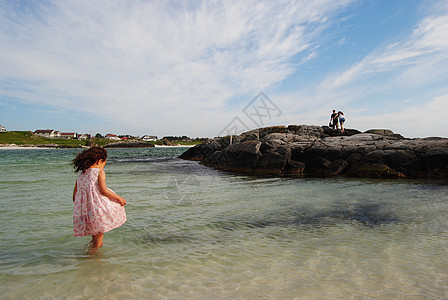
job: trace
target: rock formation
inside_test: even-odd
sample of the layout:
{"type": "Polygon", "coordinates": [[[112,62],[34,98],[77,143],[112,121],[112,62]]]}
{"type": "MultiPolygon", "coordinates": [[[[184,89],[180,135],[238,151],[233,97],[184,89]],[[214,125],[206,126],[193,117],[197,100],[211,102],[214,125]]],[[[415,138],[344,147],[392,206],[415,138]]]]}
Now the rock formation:
{"type": "Polygon", "coordinates": [[[384,178],[425,178],[448,179],[448,138],[428,138],[408,139],[389,130],[376,129],[363,132],[348,128],[343,134],[326,126],[292,125],[262,128],[243,133],[238,136],[219,137],[191,148],[181,155],[180,159],[197,160],[203,164],[221,170],[245,174],[292,175],[328,176],[341,175],[355,177],[384,178]]]}

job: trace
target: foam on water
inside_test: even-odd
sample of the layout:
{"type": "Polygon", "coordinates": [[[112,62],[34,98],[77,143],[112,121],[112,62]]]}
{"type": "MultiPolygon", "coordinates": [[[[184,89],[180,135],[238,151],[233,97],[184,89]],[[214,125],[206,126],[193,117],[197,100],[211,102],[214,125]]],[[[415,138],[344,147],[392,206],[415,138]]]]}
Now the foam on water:
{"type": "Polygon", "coordinates": [[[269,299],[341,299],[350,298],[383,299],[442,299],[448,297],[447,219],[448,205],[448,188],[445,182],[405,181],[388,180],[269,178],[232,175],[207,168],[196,163],[175,159],[182,149],[151,148],[147,149],[111,149],[106,170],[107,184],[126,198],[128,220],[122,227],[105,234],[104,247],[92,256],[84,250],[90,238],[74,238],[72,232],[72,190],[75,177],[68,163],[79,150],[6,150],[0,152],[0,293],[7,298],[89,298],[96,297],[142,299],[216,298],[269,299]]]}

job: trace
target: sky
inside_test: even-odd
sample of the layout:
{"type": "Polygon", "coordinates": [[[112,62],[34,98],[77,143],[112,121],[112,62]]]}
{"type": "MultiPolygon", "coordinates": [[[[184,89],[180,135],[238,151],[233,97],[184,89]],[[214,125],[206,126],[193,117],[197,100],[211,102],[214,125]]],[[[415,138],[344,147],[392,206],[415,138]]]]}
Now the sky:
{"type": "Polygon", "coordinates": [[[295,124],[328,125],[332,109],[344,111],[346,119],[345,127],[363,131],[375,128],[387,128],[406,137],[448,136],[448,1],[387,0],[243,1],[236,0],[208,1],[91,0],[43,1],[0,0],[0,124],[11,130],[55,129],[64,132],[169,136],[212,137],[238,133],[260,127],[295,124]]]}

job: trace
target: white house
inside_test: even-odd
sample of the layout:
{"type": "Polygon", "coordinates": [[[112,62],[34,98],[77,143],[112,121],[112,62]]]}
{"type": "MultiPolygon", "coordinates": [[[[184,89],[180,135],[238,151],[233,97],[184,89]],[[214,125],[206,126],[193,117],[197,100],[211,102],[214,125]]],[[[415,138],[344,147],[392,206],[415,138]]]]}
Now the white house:
{"type": "Polygon", "coordinates": [[[107,139],[114,140],[121,140],[117,135],[113,134],[108,134],[104,137],[107,139]]]}
{"type": "Polygon", "coordinates": [[[77,134],[73,132],[61,132],[60,135],[61,133],[61,138],[68,139],[75,139],[77,138],[77,134]]]}
{"type": "Polygon", "coordinates": [[[155,136],[143,135],[141,138],[142,140],[147,141],[157,141],[158,137],[157,139],[157,136],[155,136]]]}
{"type": "Polygon", "coordinates": [[[91,139],[91,135],[89,134],[80,134],[78,137],[79,140],[89,140],[91,139]]]}
{"type": "Polygon", "coordinates": [[[6,132],[7,130],[5,129],[7,128],[1,125],[0,126],[0,132],[6,132]]]}
{"type": "Polygon", "coordinates": [[[48,130],[37,130],[33,133],[36,135],[48,138],[59,138],[61,137],[61,133],[58,131],[52,130],[46,129],[48,130]]]}

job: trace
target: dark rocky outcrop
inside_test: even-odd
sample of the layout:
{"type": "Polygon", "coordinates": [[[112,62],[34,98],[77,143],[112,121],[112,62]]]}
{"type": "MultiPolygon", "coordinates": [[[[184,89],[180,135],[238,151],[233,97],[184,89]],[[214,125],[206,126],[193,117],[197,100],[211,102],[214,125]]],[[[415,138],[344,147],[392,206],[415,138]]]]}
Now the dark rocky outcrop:
{"type": "Polygon", "coordinates": [[[427,178],[448,179],[448,138],[429,138],[409,139],[394,133],[390,130],[378,129],[362,132],[352,129],[348,129],[343,133],[325,126],[291,125],[262,128],[246,132],[238,136],[219,137],[191,148],[181,155],[182,159],[201,161],[202,164],[222,170],[246,174],[293,175],[330,176],[342,175],[356,177],[383,178],[427,178]]]}

